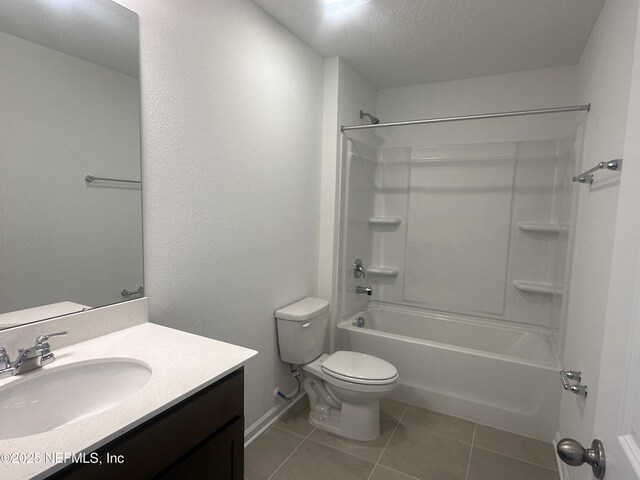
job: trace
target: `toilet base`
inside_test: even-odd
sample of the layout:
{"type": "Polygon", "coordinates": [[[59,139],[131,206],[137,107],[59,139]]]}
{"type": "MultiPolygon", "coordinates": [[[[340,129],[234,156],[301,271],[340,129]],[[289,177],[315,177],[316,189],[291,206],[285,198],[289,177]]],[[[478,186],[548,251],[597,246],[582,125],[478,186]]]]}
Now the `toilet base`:
{"type": "Polygon", "coordinates": [[[371,441],[377,439],[380,435],[380,419],[379,400],[370,402],[354,404],[343,402],[340,410],[336,411],[332,408],[330,413],[323,415],[312,409],[309,414],[309,422],[317,428],[347,438],[360,441],[371,441]]]}

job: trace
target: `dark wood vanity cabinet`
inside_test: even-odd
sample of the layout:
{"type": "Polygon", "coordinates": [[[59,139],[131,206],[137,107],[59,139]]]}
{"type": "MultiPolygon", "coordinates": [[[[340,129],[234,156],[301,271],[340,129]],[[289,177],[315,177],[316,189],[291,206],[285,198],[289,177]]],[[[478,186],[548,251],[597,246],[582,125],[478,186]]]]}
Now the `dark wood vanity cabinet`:
{"type": "MultiPolygon", "coordinates": [[[[75,463],[48,477],[53,480],[64,479],[114,480],[145,479],[180,480],[194,479],[243,480],[244,419],[243,414],[243,384],[244,372],[241,368],[201,391],[196,393],[130,431],[95,450],[101,463],[75,463]]],[[[93,458],[87,454],[87,462],[93,458]]]]}

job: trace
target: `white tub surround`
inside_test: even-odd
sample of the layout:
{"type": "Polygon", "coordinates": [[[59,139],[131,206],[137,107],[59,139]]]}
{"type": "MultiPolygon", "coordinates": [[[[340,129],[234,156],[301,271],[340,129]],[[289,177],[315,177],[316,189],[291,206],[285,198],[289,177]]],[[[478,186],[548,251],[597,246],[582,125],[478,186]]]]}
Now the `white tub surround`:
{"type": "MultiPolygon", "coordinates": [[[[393,136],[377,150],[377,159],[365,163],[352,152],[347,153],[351,164],[346,229],[343,285],[347,288],[353,280],[348,269],[357,255],[367,268],[376,300],[405,306],[499,320],[507,325],[548,327],[557,337],[562,315],[562,296],[571,211],[570,178],[575,157],[573,146],[575,125],[568,124],[566,138],[543,140],[466,144],[463,136],[456,145],[429,145],[429,130],[413,131],[412,144],[393,146],[398,139],[393,136]],[[396,225],[372,223],[371,219],[396,219],[396,225]]],[[[358,311],[346,303],[341,312],[342,320],[358,311]]],[[[385,136],[400,132],[381,132],[385,136]]]]}
{"type": "Polygon", "coordinates": [[[551,441],[556,431],[561,390],[558,374],[558,361],[550,340],[542,328],[536,330],[503,326],[503,322],[479,320],[459,315],[430,313],[423,310],[392,306],[377,302],[370,302],[367,310],[338,324],[336,339],[337,349],[348,349],[381,357],[395,365],[399,374],[400,384],[391,396],[413,404],[528,436],[551,441]],[[361,329],[351,323],[359,317],[364,317],[365,325],[361,329]]]}
{"type": "Polygon", "coordinates": [[[138,391],[113,408],[75,421],[53,430],[31,436],[0,441],[0,452],[31,453],[40,453],[42,462],[27,464],[0,463],[0,477],[15,480],[34,478],[43,478],[65,466],[45,462],[45,454],[60,452],[76,453],[92,451],[215,382],[240,367],[258,352],[249,349],[149,323],[144,323],[79,343],[56,349],[58,338],[51,340],[52,349],[57,358],[54,362],[30,373],[1,380],[0,389],[7,385],[40,375],[79,362],[112,359],[130,359],[147,365],[152,371],[150,378],[138,391]]]}

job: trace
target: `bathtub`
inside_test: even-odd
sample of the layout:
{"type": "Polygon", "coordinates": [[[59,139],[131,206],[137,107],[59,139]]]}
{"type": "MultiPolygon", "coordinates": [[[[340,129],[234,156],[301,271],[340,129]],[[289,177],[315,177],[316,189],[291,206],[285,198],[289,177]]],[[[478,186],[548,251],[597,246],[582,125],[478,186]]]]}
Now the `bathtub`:
{"type": "Polygon", "coordinates": [[[560,399],[562,389],[558,373],[559,363],[550,340],[542,330],[529,330],[507,327],[495,322],[390,305],[371,301],[366,310],[338,324],[336,331],[336,347],[340,350],[351,350],[374,355],[384,359],[395,365],[400,375],[400,384],[390,397],[409,403],[510,431],[548,441],[553,439],[557,429],[560,399]],[[365,319],[364,326],[358,327],[352,323],[360,317],[365,319]]]}

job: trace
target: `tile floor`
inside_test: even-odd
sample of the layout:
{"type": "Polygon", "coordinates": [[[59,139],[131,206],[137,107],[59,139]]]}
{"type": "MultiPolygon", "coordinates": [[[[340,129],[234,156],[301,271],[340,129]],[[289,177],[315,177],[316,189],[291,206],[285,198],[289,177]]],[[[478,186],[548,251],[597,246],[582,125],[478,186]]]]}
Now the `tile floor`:
{"type": "Polygon", "coordinates": [[[375,441],[359,442],[338,437],[315,428],[307,421],[308,403],[303,398],[281,419],[247,447],[245,454],[245,480],[509,480],[559,480],[552,444],[481,425],[468,421],[387,399],[381,401],[381,436],[375,441]]]}

